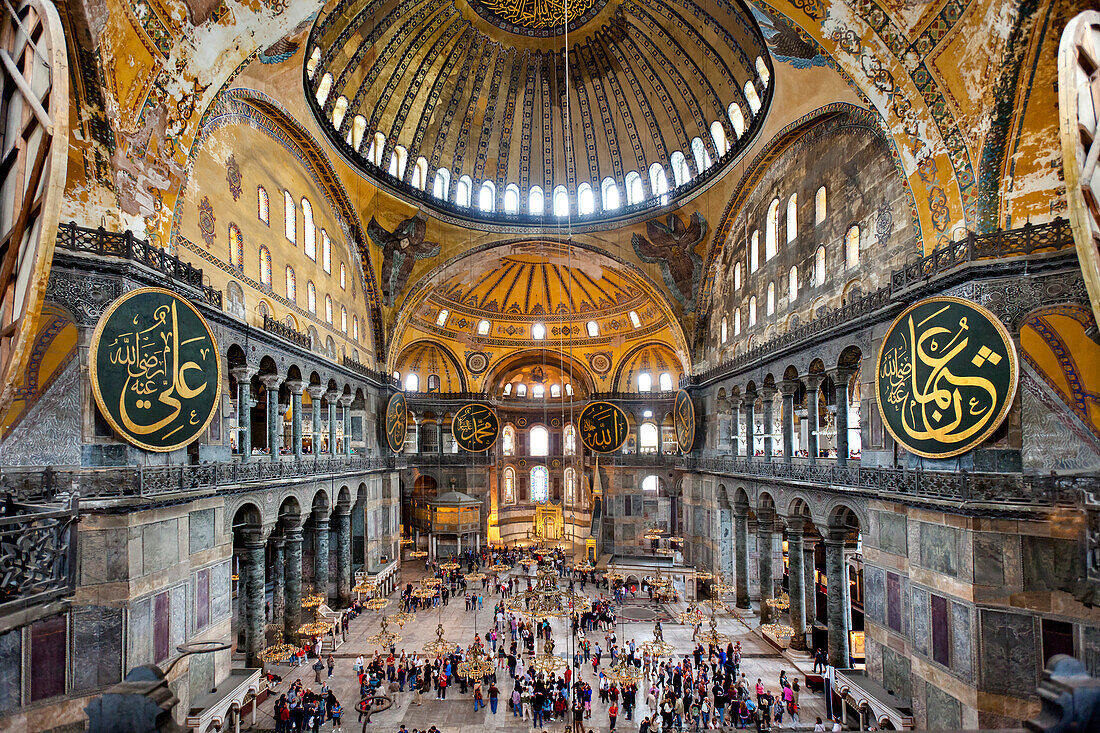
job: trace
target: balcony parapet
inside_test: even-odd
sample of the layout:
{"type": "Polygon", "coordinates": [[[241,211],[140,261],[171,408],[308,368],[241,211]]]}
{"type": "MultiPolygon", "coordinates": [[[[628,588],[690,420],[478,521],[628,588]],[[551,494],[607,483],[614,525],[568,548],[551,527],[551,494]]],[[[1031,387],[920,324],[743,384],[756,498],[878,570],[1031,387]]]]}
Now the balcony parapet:
{"type": "MultiPolygon", "coordinates": [[[[5,570],[0,577],[0,619],[8,619],[18,612],[45,605],[58,599],[71,595],[75,588],[76,546],[79,498],[74,494],[64,495],[50,493],[50,502],[41,501],[48,496],[46,491],[22,492],[5,493],[7,498],[0,508],[0,564],[5,570]],[[38,501],[26,501],[29,495],[38,501]]],[[[5,624],[0,621],[0,630],[5,630],[5,624]]]]}

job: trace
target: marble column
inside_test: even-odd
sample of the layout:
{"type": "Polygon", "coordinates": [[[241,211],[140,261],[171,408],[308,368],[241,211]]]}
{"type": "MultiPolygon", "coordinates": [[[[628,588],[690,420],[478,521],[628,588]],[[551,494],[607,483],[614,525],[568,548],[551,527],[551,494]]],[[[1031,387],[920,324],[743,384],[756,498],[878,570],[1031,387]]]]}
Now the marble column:
{"type": "Polygon", "coordinates": [[[848,415],[848,383],[853,371],[849,369],[837,369],[833,374],[835,385],[837,448],[837,466],[846,465],[849,455],[848,415]]]}
{"type": "Polygon", "coordinates": [[[274,551],[273,584],[272,611],[272,623],[281,628],[285,625],[286,598],[285,593],[285,575],[286,553],[285,542],[282,537],[272,539],[274,551]]]}
{"type": "Polygon", "coordinates": [[[288,641],[297,638],[297,629],[301,625],[302,581],[302,547],[303,535],[299,516],[295,515],[291,517],[284,517],[285,526],[284,533],[285,555],[285,598],[284,627],[285,637],[288,641]]]}
{"type": "Polygon", "coordinates": [[[338,511],[333,516],[333,522],[336,533],[337,574],[336,579],[336,602],[338,607],[347,609],[351,604],[351,520],[350,511],[338,511]]]}
{"type": "Polygon", "coordinates": [[[254,367],[246,366],[234,367],[230,370],[233,377],[237,380],[238,388],[238,444],[240,451],[240,457],[243,462],[250,459],[252,450],[251,439],[251,415],[252,399],[251,380],[258,370],[254,367]]]}
{"type": "Polygon", "coordinates": [[[760,602],[761,617],[764,618],[768,611],[766,600],[772,598],[774,594],[773,559],[774,515],[769,512],[758,512],[757,533],[758,564],[759,570],[760,602]]]}
{"type": "Polygon", "coordinates": [[[773,387],[763,387],[761,390],[761,402],[763,414],[763,428],[764,434],[763,438],[764,458],[764,462],[771,462],[773,451],[773,433],[774,429],[773,410],[773,401],[777,390],[773,387]]]}
{"type": "Polygon", "coordinates": [[[788,550],[788,594],[790,602],[789,615],[794,632],[790,642],[793,649],[805,649],[805,616],[806,602],[803,545],[803,518],[797,517],[788,521],[786,535],[788,550]]]}
{"type": "Polygon", "coordinates": [[[258,528],[244,529],[244,551],[242,555],[242,572],[245,581],[244,586],[243,620],[245,627],[245,639],[246,667],[262,667],[260,655],[265,646],[264,626],[265,622],[265,551],[266,543],[262,529],[258,528]]]}
{"type": "Polygon", "coordinates": [[[284,435],[285,417],[290,407],[290,402],[279,402],[277,410],[278,416],[278,433],[279,437],[278,444],[281,452],[281,448],[284,444],[285,437],[284,435]]]}
{"type": "Polygon", "coordinates": [[[731,455],[735,458],[740,455],[740,432],[739,427],[741,407],[741,402],[739,397],[733,397],[731,400],[732,408],[730,414],[731,455]]]}
{"type": "Polygon", "coordinates": [[[748,460],[753,460],[754,456],[754,425],[755,393],[746,396],[744,403],[744,414],[746,425],[746,442],[745,455],[748,460]]]}
{"type": "Polygon", "coordinates": [[[824,375],[820,374],[810,374],[805,377],[806,387],[806,399],[808,424],[807,429],[807,451],[810,463],[815,464],[818,458],[819,448],[819,438],[818,433],[819,429],[819,391],[824,375]]]}
{"type": "Polygon", "coordinates": [[[791,463],[794,455],[794,399],[799,383],[795,380],[781,382],[782,396],[782,422],[783,456],[784,462],[791,463]]]}
{"type": "Polygon", "coordinates": [[[750,608],[748,573],[748,510],[734,509],[734,539],[735,545],[734,549],[736,570],[736,607],[741,608],[750,608]]]}
{"type": "Polygon", "coordinates": [[[817,614],[816,569],[816,547],[819,542],[815,539],[809,539],[804,536],[802,541],[803,547],[803,560],[806,626],[809,630],[816,622],[817,614]]]}
{"type": "Polygon", "coordinates": [[[325,389],[323,385],[310,385],[305,389],[311,398],[312,444],[314,461],[318,460],[320,452],[321,442],[320,425],[321,427],[321,400],[325,393],[325,389]]]}
{"type": "Polygon", "coordinates": [[[293,454],[296,460],[301,460],[303,451],[302,440],[303,442],[302,429],[303,418],[302,411],[302,394],[304,383],[301,379],[290,379],[285,383],[291,396],[292,428],[292,444],[293,454]]]}
{"type": "Polygon", "coordinates": [[[349,394],[343,395],[339,398],[339,404],[341,405],[343,414],[343,432],[344,434],[343,453],[348,456],[352,455],[351,436],[351,411],[350,407],[353,400],[353,396],[349,394]]]}
{"type": "Polygon", "coordinates": [[[828,656],[830,665],[846,669],[849,665],[849,651],[847,615],[844,605],[846,596],[845,587],[847,583],[847,575],[845,567],[844,552],[846,532],[841,530],[830,530],[824,539],[825,549],[825,568],[827,591],[828,623],[828,656]]]}
{"type": "Polygon", "coordinates": [[[327,509],[321,510],[315,510],[312,525],[314,536],[314,593],[322,596],[328,603],[329,569],[330,554],[329,549],[329,539],[330,519],[327,509]]]}
{"type": "Polygon", "coordinates": [[[328,406],[328,432],[329,456],[336,456],[336,408],[337,400],[340,396],[339,392],[334,389],[326,392],[325,396],[328,406]]]}
{"type": "Polygon", "coordinates": [[[281,376],[276,374],[265,374],[258,377],[265,388],[267,445],[270,460],[275,461],[279,460],[279,438],[281,430],[281,422],[278,411],[279,400],[278,395],[278,389],[282,381],[281,376]]]}

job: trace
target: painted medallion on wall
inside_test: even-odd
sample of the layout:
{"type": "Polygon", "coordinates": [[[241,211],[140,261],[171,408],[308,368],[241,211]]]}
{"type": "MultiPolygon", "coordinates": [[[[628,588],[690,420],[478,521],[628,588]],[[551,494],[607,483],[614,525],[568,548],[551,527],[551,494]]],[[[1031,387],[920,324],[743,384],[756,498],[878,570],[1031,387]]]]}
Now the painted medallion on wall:
{"type": "Polygon", "coordinates": [[[407,401],[403,392],[397,392],[391,396],[388,402],[384,421],[387,443],[393,453],[399,453],[403,450],[408,424],[408,414],[407,401]]]}
{"type": "Polygon", "coordinates": [[[974,449],[999,427],[1013,401],[1018,381],[1018,362],[1015,346],[1006,328],[992,313],[971,301],[952,297],[934,297],[910,306],[896,319],[885,336],[876,363],[876,396],[883,421],[891,435],[910,452],[928,458],[948,458],[974,449]]]}
{"type": "Polygon", "coordinates": [[[695,441],[696,421],[694,405],[690,396],[685,390],[679,390],[676,395],[674,406],[674,426],[677,442],[681,452],[686,454],[691,451],[695,441]]]}
{"type": "Polygon", "coordinates": [[[452,434],[457,444],[466,451],[477,453],[487,451],[495,444],[500,432],[500,422],[494,410],[486,405],[472,403],[464,406],[457,411],[452,420],[452,434]]]}
{"type": "Polygon", "coordinates": [[[597,453],[609,453],[619,449],[628,436],[628,426],[626,414],[617,406],[608,402],[592,402],[585,406],[579,417],[579,433],[583,444],[590,450],[597,453]]]}
{"type": "Polygon", "coordinates": [[[90,356],[93,394],[101,412],[114,429],[132,444],[151,451],[166,452],[186,446],[201,435],[217,412],[222,379],[221,361],[216,340],[206,321],[190,302],[170,291],[158,288],[142,288],[126,294],[114,302],[100,318],[92,337],[90,356]]]}

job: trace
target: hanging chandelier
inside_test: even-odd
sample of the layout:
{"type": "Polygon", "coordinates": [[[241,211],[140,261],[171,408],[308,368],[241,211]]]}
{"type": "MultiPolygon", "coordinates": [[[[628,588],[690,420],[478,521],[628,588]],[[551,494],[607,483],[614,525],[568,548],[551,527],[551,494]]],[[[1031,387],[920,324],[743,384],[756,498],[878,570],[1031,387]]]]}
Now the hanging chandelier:
{"type": "Polygon", "coordinates": [[[685,610],[675,614],[674,617],[679,623],[685,625],[698,623],[702,621],[703,616],[696,603],[690,603],[685,610]]]}
{"type": "Polygon", "coordinates": [[[607,677],[621,688],[635,685],[642,677],[641,671],[624,656],[622,656],[604,673],[607,677]]]}
{"type": "Polygon", "coordinates": [[[434,577],[426,577],[420,580],[422,586],[427,588],[438,589],[442,584],[442,580],[438,578],[434,577]]]}
{"type": "Polygon", "coordinates": [[[396,633],[388,631],[388,622],[385,616],[380,621],[380,632],[376,634],[369,636],[366,640],[369,644],[383,648],[392,647],[401,641],[402,637],[396,633]]]}
{"type": "Polygon", "coordinates": [[[458,664],[458,674],[468,679],[482,679],[492,674],[494,670],[492,661],[484,652],[479,642],[475,643],[468,649],[465,660],[458,664]]]}
{"type": "Polygon", "coordinates": [[[401,611],[388,615],[386,618],[389,622],[395,624],[398,628],[402,628],[407,623],[411,622],[415,618],[413,614],[401,611]]]}
{"type": "Polygon", "coordinates": [[[553,675],[557,670],[567,666],[567,661],[554,654],[554,643],[552,639],[548,639],[544,644],[543,651],[532,659],[532,663],[537,671],[553,675]]]}
{"type": "Polygon", "coordinates": [[[700,581],[708,581],[713,579],[714,577],[713,573],[705,570],[693,570],[693,575],[695,580],[700,581]]]}
{"type": "Polygon", "coordinates": [[[460,566],[457,561],[452,560],[440,564],[439,566],[441,570],[446,571],[450,571],[457,570],[460,566]]]}
{"type": "Polygon", "coordinates": [[[437,639],[425,644],[425,652],[431,656],[437,656],[449,653],[456,648],[456,644],[444,638],[444,629],[442,623],[438,623],[436,631],[437,639]]]}
{"type": "Polygon", "coordinates": [[[700,634],[700,640],[706,644],[710,645],[719,646],[726,644],[730,641],[730,637],[717,631],[716,618],[713,613],[710,617],[710,629],[700,634]]]}
{"type": "Polygon", "coordinates": [[[790,602],[789,595],[785,592],[780,594],[780,596],[776,598],[770,598],[766,600],[766,605],[779,611],[787,611],[790,607],[790,602]]]}
{"type": "Polygon", "coordinates": [[[409,553],[410,557],[414,559],[421,559],[427,557],[429,553],[423,550],[414,550],[409,553]]]}
{"type": "Polygon", "coordinates": [[[659,657],[671,655],[675,648],[664,640],[662,628],[659,622],[655,622],[654,629],[654,639],[640,643],[640,647],[643,651],[655,657],[659,657]]]}
{"type": "Polygon", "coordinates": [[[483,581],[488,577],[484,573],[478,572],[473,572],[464,575],[464,580],[469,584],[483,581]]]}
{"type": "Polygon", "coordinates": [[[768,623],[761,626],[762,631],[780,640],[786,640],[791,638],[794,634],[794,628],[788,625],[780,623],[768,623]]]}
{"type": "Polygon", "coordinates": [[[501,573],[506,572],[512,569],[511,565],[504,563],[496,563],[490,566],[489,565],[489,570],[497,574],[501,573]]]}

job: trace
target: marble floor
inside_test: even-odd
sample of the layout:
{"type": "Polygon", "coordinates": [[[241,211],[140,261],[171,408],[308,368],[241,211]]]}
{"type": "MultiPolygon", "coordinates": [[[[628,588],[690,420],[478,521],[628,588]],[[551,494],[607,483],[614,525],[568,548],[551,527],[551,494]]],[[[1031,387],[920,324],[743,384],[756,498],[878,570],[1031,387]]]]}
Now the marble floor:
{"type": "MultiPolygon", "coordinates": [[[[412,692],[396,693],[393,707],[374,715],[367,729],[394,732],[402,725],[423,730],[433,724],[443,733],[457,733],[473,725],[482,730],[508,733],[531,730],[531,723],[512,716],[504,699],[512,687],[509,681],[501,681],[502,698],[495,716],[487,710],[473,712],[472,694],[460,695],[457,684],[448,689],[446,701],[434,700],[434,692],[423,696],[422,706],[412,705],[412,692]]],[[[784,730],[811,730],[816,716],[825,717],[824,698],[806,689],[804,675],[813,669],[810,657],[789,651],[781,654],[748,627],[758,625],[754,615],[745,614],[747,625],[730,617],[718,619],[718,630],[742,644],[742,668],[752,685],[759,677],[772,692],[777,691],[780,671],[785,669],[790,680],[798,677],[802,686],[800,724],[793,726],[787,720],[784,730]]],[[[466,612],[464,597],[460,595],[446,606],[416,613],[416,619],[402,629],[390,628],[403,638],[395,647],[406,652],[421,651],[424,644],[434,639],[437,623],[443,623],[446,639],[471,644],[476,631],[483,633],[491,627],[491,608],[499,597],[487,595],[483,610],[466,612]]],[[[376,650],[366,639],[379,631],[379,616],[396,612],[399,592],[393,593],[390,606],[381,612],[366,612],[351,622],[347,640],[334,654],[336,665],[328,684],[346,710],[343,729],[356,732],[363,728],[353,710],[358,698],[358,682],[352,665],[359,654],[367,658],[376,650]]],[[[666,619],[684,607],[680,604],[656,607],[640,593],[636,601],[626,601],[618,631],[619,640],[641,642],[652,638],[654,608],[663,618],[664,638],[682,654],[692,650],[692,628],[666,619]],[[628,616],[646,619],[642,621],[627,620],[628,616]]],[[[301,678],[305,686],[316,688],[313,669],[306,667],[275,666],[268,669],[284,678],[258,712],[256,730],[274,729],[273,703],[292,681],[301,678]]],[[[594,696],[592,717],[585,725],[595,731],[609,731],[606,709],[594,696]]],[[[406,562],[403,568],[403,582],[414,582],[425,574],[421,563],[406,562]]],[[[619,719],[618,731],[634,731],[646,712],[641,692],[635,722],[619,719]]],[[[552,620],[553,636],[560,646],[571,638],[563,620],[552,620]]],[[[606,647],[603,631],[591,632],[589,639],[606,647]]],[[[582,665],[582,678],[593,683],[592,665],[582,665]]],[[[564,723],[556,722],[542,728],[549,731],[565,729],[564,723]]],[[[559,656],[570,657],[568,649],[557,649],[559,656]]],[[[587,592],[592,596],[595,590],[588,585],[587,592]]],[[[331,731],[331,723],[321,729],[331,731]]]]}

